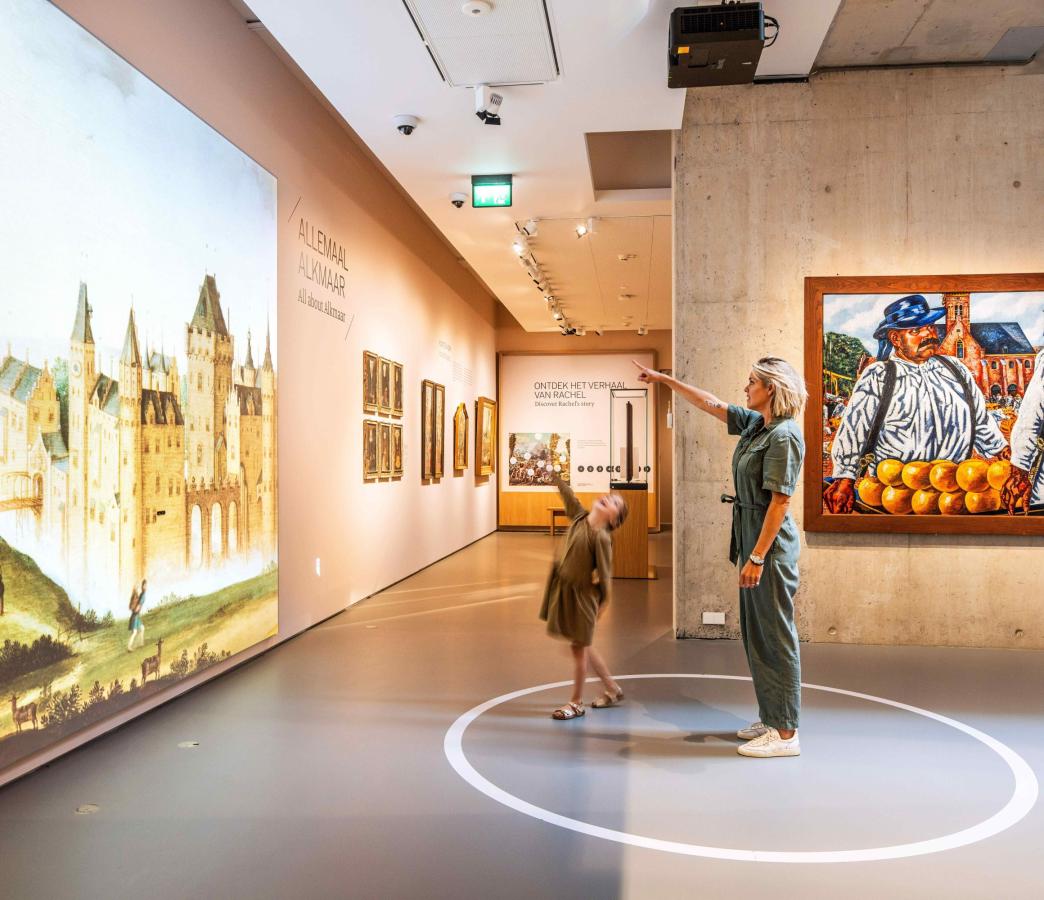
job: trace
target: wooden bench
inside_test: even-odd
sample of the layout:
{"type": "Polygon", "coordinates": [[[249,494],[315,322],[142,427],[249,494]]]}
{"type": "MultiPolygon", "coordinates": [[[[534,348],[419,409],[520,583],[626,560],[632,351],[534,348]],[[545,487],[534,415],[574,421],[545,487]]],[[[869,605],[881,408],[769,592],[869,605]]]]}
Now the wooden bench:
{"type": "Polygon", "coordinates": [[[565,511],[563,507],[548,507],[547,509],[550,515],[550,521],[549,525],[550,529],[550,536],[554,537],[556,533],[555,529],[556,525],[556,517],[561,517],[569,521],[565,511]]]}

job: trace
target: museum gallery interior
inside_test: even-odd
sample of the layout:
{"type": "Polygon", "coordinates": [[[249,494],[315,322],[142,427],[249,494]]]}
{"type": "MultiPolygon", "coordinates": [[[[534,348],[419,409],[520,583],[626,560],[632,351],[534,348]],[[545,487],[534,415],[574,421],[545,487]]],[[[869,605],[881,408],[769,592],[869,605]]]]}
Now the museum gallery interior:
{"type": "Polygon", "coordinates": [[[0,0],[0,895],[6,898],[681,898],[700,897],[1013,898],[1044,894],[1044,623],[1044,6],[1037,0],[774,0],[680,4],[651,0],[0,0]]]}

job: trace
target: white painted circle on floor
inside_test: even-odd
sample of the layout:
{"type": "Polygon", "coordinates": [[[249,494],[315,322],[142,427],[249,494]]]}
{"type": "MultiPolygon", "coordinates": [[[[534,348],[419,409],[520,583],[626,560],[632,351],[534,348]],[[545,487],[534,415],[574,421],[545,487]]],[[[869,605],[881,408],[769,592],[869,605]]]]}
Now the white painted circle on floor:
{"type": "MultiPolygon", "coordinates": [[[[991,817],[969,828],[927,840],[889,846],[848,850],[814,851],[753,850],[708,846],[659,839],[611,829],[570,818],[531,804],[499,788],[479,773],[467,759],[463,750],[463,738],[468,727],[483,714],[498,706],[524,696],[552,689],[571,686],[572,681],[561,681],[523,689],[496,697],[477,706],[460,716],[449,729],[444,738],[444,752],[453,769],[469,784],[492,799],[516,811],[551,824],[594,837],[639,847],[684,855],[740,861],[778,863],[847,863],[906,858],[939,852],[973,844],[998,834],[1019,822],[1035,805],[1039,790],[1036,776],[1024,759],[1000,741],[962,722],[921,708],[872,695],[820,685],[802,683],[803,689],[838,694],[888,706],[928,718],[968,735],[986,746],[1002,759],[1014,777],[1015,787],[1006,805],[991,817]]],[[[749,676],[686,674],[647,674],[616,676],[617,681],[630,680],[676,678],[739,681],[752,681],[749,676]]],[[[743,760],[737,756],[737,765],[765,765],[761,761],[743,760]]]]}

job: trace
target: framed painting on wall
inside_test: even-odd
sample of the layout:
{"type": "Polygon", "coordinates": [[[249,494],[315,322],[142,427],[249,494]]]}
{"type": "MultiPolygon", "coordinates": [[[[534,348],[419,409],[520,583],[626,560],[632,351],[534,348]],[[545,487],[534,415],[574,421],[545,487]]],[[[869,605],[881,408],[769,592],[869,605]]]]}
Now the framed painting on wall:
{"type": "Polygon", "coordinates": [[[434,450],[433,477],[437,479],[442,477],[444,473],[444,436],[445,414],[445,389],[443,385],[435,384],[433,433],[434,431],[434,450]]]}
{"type": "Polygon", "coordinates": [[[806,279],[806,376],[810,402],[806,411],[805,528],[809,531],[1044,534],[1044,274],[909,277],[843,277],[806,279]]]}
{"type": "Polygon", "coordinates": [[[476,474],[480,476],[492,475],[496,467],[496,401],[480,396],[476,401],[476,474]]]}
{"type": "Polygon", "coordinates": [[[363,413],[377,414],[379,406],[379,355],[364,350],[363,357],[363,413]]]}
{"type": "Polygon", "coordinates": [[[378,429],[378,477],[385,478],[391,477],[393,469],[391,456],[392,452],[392,427],[390,423],[380,422],[378,429]]]}
{"type": "Polygon", "coordinates": [[[379,365],[378,411],[382,415],[390,415],[392,411],[391,386],[391,378],[392,362],[383,358],[379,358],[379,365]]]}
{"type": "Polygon", "coordinates": [[[422,480],[429,480],[433,477],[434,457],[434,411],[435,383],[425,379],[422,383],[421,432],[422,462],[422,480]]]}
{"type": "Polygon", "coordinates": [[[391,476],[394,478],[400,478],[403,474],[403,425],[394,423],[391,427],[391,476]]]}
{"type": "Polygon", "coordinates": [[[403,398],[404,394],[403,387],[403,364],[394,362],[391,365],[391,378],[392,382],[391,393],[392,398],[391,403],[391,415],[395,417],[401,417],[403,414],[403,398]]]}
{"type": "Polygon", "coordinates": [[[508,437],[508,482],[510,486],[554,486],[557,477],[568,483],[570,479],[570,435],[554,433],[511,433],[508,437]]]}
{"type": "Polygon", "coordinates": [[[380,474],[379,461],[379,423],[374,420],[363,420],[363,452],[364,480],[377,480],[380,474]]]}
{"type": "Polygon", "coordinates": [[[459,403],[454,415],[454,433],[453,437],[454,455],[454,470],[460,472],[466,470],[468,466],[468,444],[469,440],[468,429],[468,415],[465,403],[459,403]]]}

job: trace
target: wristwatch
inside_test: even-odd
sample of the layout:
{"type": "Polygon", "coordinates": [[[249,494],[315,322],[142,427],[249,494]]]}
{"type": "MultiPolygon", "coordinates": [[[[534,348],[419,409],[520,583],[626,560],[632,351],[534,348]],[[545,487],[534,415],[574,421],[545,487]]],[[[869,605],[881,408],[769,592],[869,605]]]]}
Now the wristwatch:
{"type": "Polygon", "coordinates": [[[749,561],[757,566],[764,566],[765,562],[765,558],[754,553],[749,554],[749,561]]]}

